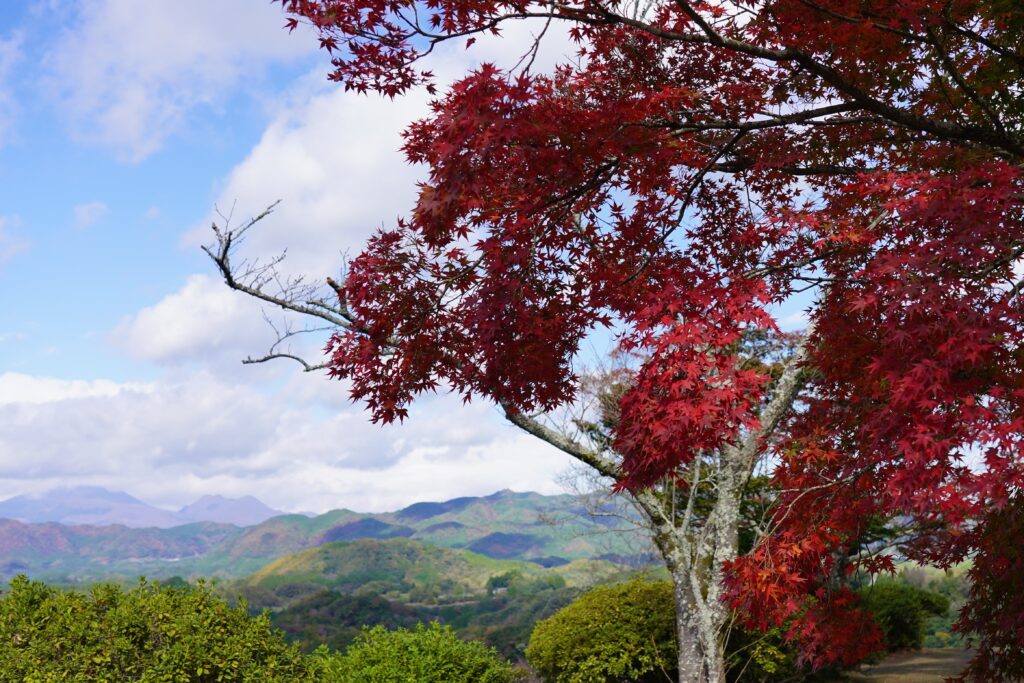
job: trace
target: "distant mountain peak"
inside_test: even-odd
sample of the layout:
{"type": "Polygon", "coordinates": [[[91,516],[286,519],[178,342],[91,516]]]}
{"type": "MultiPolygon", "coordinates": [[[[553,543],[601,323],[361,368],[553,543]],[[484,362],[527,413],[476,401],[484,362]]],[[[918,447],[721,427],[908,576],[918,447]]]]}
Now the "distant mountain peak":
{"type": "Polygon", "coordinates": [[[123,491],[113,491],[100,486],[90,485],[82,485],[70,487],[61,487],[39,494],[35,494],[30,497],[36,499],[58,495],[71,495],[69,496],[96,498],[113,502],[135,504],[142,504],[140,500],[123,491]]]}
{"type": "Polygon", "coordinates": [[[0,502],[0,517],[28,522],[56,522],[64,524],[77,524],[96,525],[119,524],[134,527],[170,527],[181,523],[173,512],[151,506],[122,491],[113,491],[97,486],[77,486],[56,489],[38,494],[16,496],[0,502]]]}
{"type": "Polygon", "coordinates": [[[249,495],[239,498],[230,498],[220,495],[204,495],[194,502],[181,508],[177,514],[186,521],[210,521],[234,524],[240,526],[249,526],[258,524],[268,519],[286,513],[269,507],[254,497],[249,495]]]}
{"type": "Polygon", "coordinates": [[[229,498],[219,495],[206,495],[176,512],[152,506],[122,491],[112,491],[100,486],[83,485],[57,488],[41,493],[19,495],[0,502],[0,517],[30,523],[56,522],[61,524],[98,526],[116,524],[137,528],[150,527],[167,528],[197,522],[210,522],[251,526],[285,513],[269,507],[254,497],[229,498]]]}

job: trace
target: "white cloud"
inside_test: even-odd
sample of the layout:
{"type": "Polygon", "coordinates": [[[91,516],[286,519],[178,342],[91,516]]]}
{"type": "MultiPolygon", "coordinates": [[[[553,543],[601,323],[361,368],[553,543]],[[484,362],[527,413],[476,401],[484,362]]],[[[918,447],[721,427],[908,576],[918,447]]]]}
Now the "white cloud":
{"type": "Polygon", "coordinates": [[[0,266],[4,265],[19,253],[25,251],[29,246],[29,241],[14,234],[9,230],[9,226],[15,225],[19,222],[16,219],[0,217],[0,266]]]}
{"type": "MultiPolygon", "coordinates": [[[[409,166],[400,150],[404,142],[402,133],[411,122],[429,113],[429,94],[418,89],[394,100],[346,91],[336,84],[324,84],[322,76],[327,66],[322,64],[292,92],[251,153],[230,172],[216,202],[222,212],[233,208],[235,226],[280,199],[278,210],[250,233],[245,254],[265,257],[288,251],[287,269],[317,278],[336,273],[345,253],[355,257],[373,231],[382,226],[390,227],[413,207],[417,182],[425,177],[425,169],[409,166]]],[[[503,29],[503,37],[485,36],[468,52],[460,40],[445,45],[429,64],[440,84],[450,83],[483,60],[509,65],[516,63],[543,26],[543,22],[517,23],[503,29]]],[[[572,51],[566,30],[553,26],[546,35],[533,70],[550,70],[560,57],[572,51]]],[[[213,211],[185,236],[186,244],[194,246],[210,241],[210,222],[224,223],[213,211]]]]}
{"type": "Polygon", "coordinates": [[[790,314],[778,320],[778,324],[780,328],[787,331],[792,330],[800,330],[806,328],[809,321],[809,315],[806,310],[802,310],[790,314]]]}
{"type": "Polygon", "coordinates": [[[231,290],[218,280],[208,275],[192,275],[180,290],[125,320],[112,331],[110,336],[113,343],[129,352],[133,357],[158,363],[178,363],[205,359],[207,366],[229,361],[235,367],[243,357],[251,354],[258,355],[272,342],[272,335],[260,312],[260,306],[255,300],[231,290]]]}
{"type": "MultiPolygon", "coordinates": [[[[375,228],[391,223],[412,206],[421,171],[406,164],[401,152],[401,132],[412,119],[426,111],[427,97],[422,92],[394,101],[347,92],[334,85],[326,93],[321,85],[300,105],[277,115],[251,153],[229,175],[216,203],[225,212],[234,207],[232,223],[238,224],[280,198],[278,210],[250,232],[245,253],[266,257],[288,250],[285,268],[319,278],[336,272],[342,261],[342,252],[357,252],[375,228]]],[[[224,221],[212,214],[186,236],[186,243],[193,246],[210,240],[209,223],[224,221]]]]}
{"type": "Polygon", "coordinates": [[[94,201],[77,205],[73,209],[75,227],[79,229],[84,229],[89,227],[104,219],[109,214],[109,208],[105,203],[98,201],[94,201]]]}
{"type": "MultiPolygon", "coordinates": [[[[555,477],[569,464],[566,456],[505,426],[492,408],[481,403],[463,407],[456,397],[446,396],[420,402],[406,424],[383,427],[370,424],[360,408],[295,402],[295,392],[263,393],[201,373],[144,385],[127,385],[106,381],[80,382],[6,373],[0,381],[0,497],[71,484],[94,484],[125,490],[145,500],[174,508],[203,494],[254,495],[280,509],[320,511],[341,506],[365,511],[392,509],[420,500],[489,493],[501,488],[557,492],[555,477]]],[[[341,394],[345,388],[332,382],[333,389],[341,394]]]]}
{"type": "Polygon", "coordinates": [[[324,510],[343,506],[361,511],[384,511],[395,510],[417,501],[444,500],[467,495],[483,495],[507,488],[518,491],[535,491],[547,494],[565,493],[556,480],[571,465],[567,457],[551,448],[543,446],[531,437],[510,433],[488,443],[468,448],[446,447],[414,449],[388,466],[375,471],[334,469],[315,462],[298,464],[288,484],[294,490],[293,499],[300,501],[295,509],[324,510]]]}
{"type": "Polygon", "coordinates": [[[138,162],[159,149],[166,138],[183,128],[190,111],[199,106],[217,106],[246,81],[255,80],[269,63],[308,54],[316,49],[315,41],[304,35],[288,35],[280,5],[250,0],[155,0],[80,0],[74,20],[55,41],[55,47],[45,65],[51,75],[50,84],[64,112],[71,118],[74,130],[84,139],[114,149],[123,159],[138,162]]]}
{"type": "Polygon", "coordinates": [[[84,398],[116,396],[123,391],[141,392],[145,393],[151,390],[151,386],[144,384],[120,384],[107,380],[86,381],[82,380],[66,380],[36,376],[20,373],[8,372],[0,375],[0,406],[14,404],[23,404],[38,405],[84,398]]]}

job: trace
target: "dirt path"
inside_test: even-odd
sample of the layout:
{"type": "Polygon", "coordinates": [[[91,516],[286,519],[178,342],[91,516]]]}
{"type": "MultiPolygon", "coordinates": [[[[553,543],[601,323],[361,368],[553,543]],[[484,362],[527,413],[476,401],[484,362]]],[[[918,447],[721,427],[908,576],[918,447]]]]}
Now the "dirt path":
{"type": "Polygon", "coordinates": [[[861,673],[847,675],[846,680],[867,683],[942,683],[946,678],[958,675],[970,659],[971,651],[944,649],[926,649],[922,651],[898,653],[891,655],[878,664],[864,669],[861,673]]]}

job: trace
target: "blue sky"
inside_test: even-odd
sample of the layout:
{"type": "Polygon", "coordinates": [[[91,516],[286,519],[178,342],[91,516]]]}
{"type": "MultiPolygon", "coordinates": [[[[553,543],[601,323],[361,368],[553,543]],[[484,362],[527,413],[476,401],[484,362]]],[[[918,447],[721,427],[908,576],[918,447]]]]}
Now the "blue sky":
{"type": "MultiPolygon", "coordinates": [[[[343,252],[354,253],[373,228],[393,220],[410,204],[419,170],[406,166],[398,153],[401,127],[425,109],[423,92],[394,103],[344,93],[325,79],[328,63],[308,31],[284,32],[280,7],[260,0],[28,0],[0,5],[0,498],[81,483],[125,490],[157,505],[180,506],[203,494],[255,495],[273,506],[289,510],[392,509],[419,500],[489,493],[502,487],[557,492],[556,478],[569,464],[565,458],[505,425],[492,407],[443,397],[422,401],[405,425],[380,429],[347,400],[343,385],[298,372],[293,366],[241,367],[240,358],[263,351],[270,337],[259,307],[222,287],[201,250],[216,206],[242,220],[278,198],[284,203],[248,243],[250,257],[289,249],[289,268],[318,278],[334,272],[343,252]]],[[[453,77],[475,59],[508,57],[521,44],[513,34],[508,41],[482,41],[471,56],[460,48],[438,55],[434,70],[453,77]]]]}
{"type": "MultiPolygon", "coordinates": [[[[0,164],[0,210],[5,238],[17,252],[0,271],[0,288],[4,291],[1,333],[9,337],[1,348],[4,369],[75,379],[107,378],[121,380],[152,375],[152,368],[133,362],[107,344],[103,334],[119,320],[181,285],[183,274],[203,269],[202,254],[181,244],[182,229],[205,215],[216,196],[217,185],[259,139],[270,117],[265,101],[323,61],[296,35],[289,55],[277,63],[258,64],[246,77],[246,88],[229,82],[206,103],[204,93],[180,98],[180,121],[147,139],[95,130],[103,107],[75,103],[72,81],[83,74],[61,73],[62,61],[93,58],[89,51],[103,48],[101,44],[74,45],[75,29],[91,17],[99,24],[102,3],[47,3],[13,2],[0,7],[0,38],[14,54],[6,59],[0,164]]],[[[119,74],[126,80],[160,79],[162,70],[155,64],[154,73],[119,74]]],[[[109,64],[106,74],[108,95],[116,91],[117,67],[109,64]]],[[[140,126],[152,125],[144,111],[137,114],[140,126]]],[[[280,12],[270,7],[264,18],[272,22],[280,12]]]]}

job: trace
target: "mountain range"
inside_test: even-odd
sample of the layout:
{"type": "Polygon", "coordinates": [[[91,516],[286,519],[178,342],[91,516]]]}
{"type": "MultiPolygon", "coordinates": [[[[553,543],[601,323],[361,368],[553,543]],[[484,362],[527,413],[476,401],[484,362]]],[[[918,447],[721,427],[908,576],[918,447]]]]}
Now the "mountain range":
{"type": "MultiPolygon", "coordinates": [[[[370,514],[341,509],[313,517],[294,514],[276,516],[246,527],[208,520],[166,528],[132,528],[121,524],[103,525],[0,520],[0,580],[23,572],[34,578],[70,583],[120,577],[213,576],[236,579],[251,574],[279,557],[330,543],[366,539],[409,539],[442,547],[466,550],[495,559],[528,561],[543,567],[555,567],[581,559],[610,559],[642,563],[649,560],[651,545],[626,515],[608,514],[593,518],[576,497],[505,491],[486,496],[457,498],[449,501],[417,503],[395,512],[370,514]]],[[[135,498],[118,497],[118,505],[131,506],[135,498]]],[[[67,503],[55,512],[72,509],[67,503]]],[[[77,515],[91,514],[78,507],[77,515]]]]}
{"type": "Polygon", "coordinates": [[[285,513],[267,506],[252,496],[234,498],[206,495],[176,511],[167,510],[149,505],[126,493],[93,486],[54,489],[42,494],[17,496],[0,502],[0,518],[30,523],[56,522],[67,525],[121,525],[133,528],[168,528],[196,522],[211,522],[241,526],[251,526],[285,513]]]}

